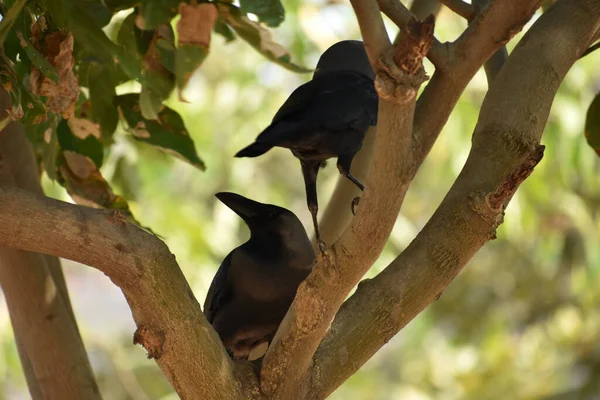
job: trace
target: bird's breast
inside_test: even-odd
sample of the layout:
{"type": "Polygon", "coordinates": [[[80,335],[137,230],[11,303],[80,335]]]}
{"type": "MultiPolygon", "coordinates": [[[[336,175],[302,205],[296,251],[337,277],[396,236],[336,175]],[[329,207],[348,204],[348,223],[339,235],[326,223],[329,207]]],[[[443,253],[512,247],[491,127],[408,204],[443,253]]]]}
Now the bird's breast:
{"type": "Polygon", "coordinates": [[[249,301],[266,302],[277,301],[294,297],[298,286],[310,273],[310,269],[300,269],[292,268],[292,261],[280,262],[270,260],[250,259],[246,259],[244,263],[232,262],[235,270],[231,270],[232,282],[236,296],[248,299],[249,301]]]}

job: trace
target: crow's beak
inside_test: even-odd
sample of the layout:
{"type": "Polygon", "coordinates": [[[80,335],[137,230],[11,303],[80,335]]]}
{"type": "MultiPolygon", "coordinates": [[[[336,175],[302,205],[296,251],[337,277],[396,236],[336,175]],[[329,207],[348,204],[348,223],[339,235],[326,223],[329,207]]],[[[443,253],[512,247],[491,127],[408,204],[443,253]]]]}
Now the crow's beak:
{"type": "Polygon", "coordinates": [[[266,205],[249,199],[237,194],[229,192],[220,192],[214,195],[223,203],[243,219],[247,221],[252,218],[258,216],[264,212],[266,205]]]}

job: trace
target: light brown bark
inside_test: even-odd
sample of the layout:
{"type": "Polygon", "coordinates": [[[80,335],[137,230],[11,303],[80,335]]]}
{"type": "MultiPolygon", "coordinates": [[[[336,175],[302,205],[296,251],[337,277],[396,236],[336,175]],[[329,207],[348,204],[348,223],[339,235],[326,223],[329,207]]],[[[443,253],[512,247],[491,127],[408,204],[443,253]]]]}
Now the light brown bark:
{"type": "Polygon", "coordinates": [[[473,137],[473,147],[464,168],[446,197],[431,219],[408,248],[374,279],[362,283],[355,294],[341,308],[328,334],[315,356],[312,398],[323,398],[351,375],[382,346],[441,293],[480,247],[495,236],[495,230],[502,221],[504,208],[520,184],[532,171],[543,155],[543,147],[539,144],[552,102],[561,81],[569,69],[589,44],[594,34],[600,27],[600,4],[594,0],[560,0],[554,7],[554,11],[543,15],[525,36],[495,80],[485,100],[473,137]]]}
{"type": "MultiPolygon", "coordinates": [[[[69,300],[66,284],[59,261],[56,257],[12,249],[0,246],[0,284],[7,303],[19,353],[32,399],[65,398],[76,398],[97,399],[101,398],[84,347],[69,300]]],[[[34,193],[41,194],[42,190],[40,184],[36,161],[30,144],[21,126],[17,123],[10,123],[0,134],[0,185],[20,187],[34,193]]],[[[8,106],[8,95],[2,91],[0,109],[5,110],[8,106]]]]}

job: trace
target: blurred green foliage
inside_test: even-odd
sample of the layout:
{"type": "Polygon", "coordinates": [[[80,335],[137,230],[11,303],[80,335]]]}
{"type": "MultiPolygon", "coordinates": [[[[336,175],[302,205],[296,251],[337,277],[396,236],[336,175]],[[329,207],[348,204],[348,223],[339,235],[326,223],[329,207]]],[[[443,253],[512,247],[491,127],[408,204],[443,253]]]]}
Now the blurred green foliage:
{"type": "MultiPolygon", "coordinates": [[[[600,53],[587,56],[570,70],[555,100],[542,143],[547,146],[545,157],[514,197],[496,239],[481,250],[441,297],[403,330],[333,395],[332,399],[589,399],[600,397],[600,255],[599,238],[600,162],[586,143],[584,128],[586,111],[600,87],[597,69],[600,53]]],[[[59,165],[63,151],[69,149],[87,154],[117,195],[123,197],[139,222],[162,236],[176,257],[200,303],[223,256],[249,236],[242,221],[213,198],[215,192],[227,190],[292,209],[310,229],[300,169],[288,151],[276,149],[257,159],[233,159],[235,152],[251,141],[267,124],[291,91],[309,78],[309,74],[297,74],[273,64],[240,40],[228,42],[234,35],[221,18],[215,28],[226,35],[213,35],[210,50],[199,70],[195,70],[180,93],[171,90],[164,109],[149,101],[146,113],[132,105],[120,110],[126,120],[116,121],[110,97],[136,101],[130,93],[148,90],[163,93],[160,84],[128,75],[139,65],[151,41],[132,22],[124,38],[123,29],[131,10],[118,11],[109,24],[101,12],[82,18],[125,46],[117,52],[107,42],[89,37],[96,51],[76,46],[80,82],[89,89],[78,102],[75,116],[99,122],[104,149],[99,159],[96,145],[85,145],[69,137],[43,141],[47,129],[65,128],[56,116],[31,131],[32,139],[44,144],[40,151],[45,166],[59,165]],[[178,152],[181,158],[173,158],[143,142],[153,123],[157,125],[167,109],[179,115],[207,171],[201,171],[193,153],[178,152]],[[104,48],[127,62],[118,68],[101,56],[104,48]],[[101,78],[118,85],[113,93],[108,85],[96,85],[101,78]],[[140,128],[143,120],[146,132],[132,132],[133,124],[140,128]]],[[[99,271],[64,261],[75,311],[104,399],[177,399],[154,361],[146,359],[144,349],[132,345],[134,325],[122,293],[99,271]]],[[[487,85],[480,72],[467,89],[411,187],[388,245],[368,276],[374,275],[406,247],[431,216],[462,167],[469,150],[470,139],[487,85]]],[[[289,50],[299,65],[314,66],[319,54],[335,41],[361,37],[349,5],[321,0],[284,0],[285,22],[272,31],[276,40],[289,50]]],[[[0,399],[28,399],[5,305],[0,302],[0,399]]],[[[453,40],[467,24],[445,9],[438,18],[436,32],[441,40],[453,40]]],[[[339,174],[331,164],[319,176],[319,198],[328,198],[339,174]]],[[[42,178],[47,195],[72,201],[61,185],[47,177],[42,178]]],[[[156,19],[155,2],[141,2],[145,22],[156,19]]],[[[165,60],[162,75],[172,90],[174,71],[165,60]]],[[[164,50],[159,59],[170,60],[170,41],[162,36],[164,50]]],[[[99,10],[117,11],[123,2],[108,1],[99,10]]],[[[25,123],[32,121],[42,108],[25,109],[25,123]]],[[[260,19],[273,25],[279,14],[264,13],[260,19]]],[[[20,88],[21,101],[28,96],[21,81],[13,78],[14,87],[20,88]]],[[[255,24],[254,17],[244,19],[244,26],[255,24]]],[[[22,62],[39,63],[29,54],[22,62]]],[[[8,58],[10,53],[10,33],[5,48],[8,58]]],[[[179,120],[166,125],[182,129],[179,120]]],[[[78,14],[80,6],[68,10],[78,14]]]]}

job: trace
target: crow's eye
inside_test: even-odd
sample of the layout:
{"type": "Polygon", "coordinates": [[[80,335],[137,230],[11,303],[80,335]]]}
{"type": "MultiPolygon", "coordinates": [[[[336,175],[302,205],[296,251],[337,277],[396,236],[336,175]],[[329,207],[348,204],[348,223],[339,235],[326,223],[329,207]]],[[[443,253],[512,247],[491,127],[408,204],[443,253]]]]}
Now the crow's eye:
{"type": "Polygon", "coordinates": [[[275,219],[273,218],[277,217],[278,213],[277,211],[272,211],[271,213],[270,211],[269,218],[270,219],[275,219]]]}

